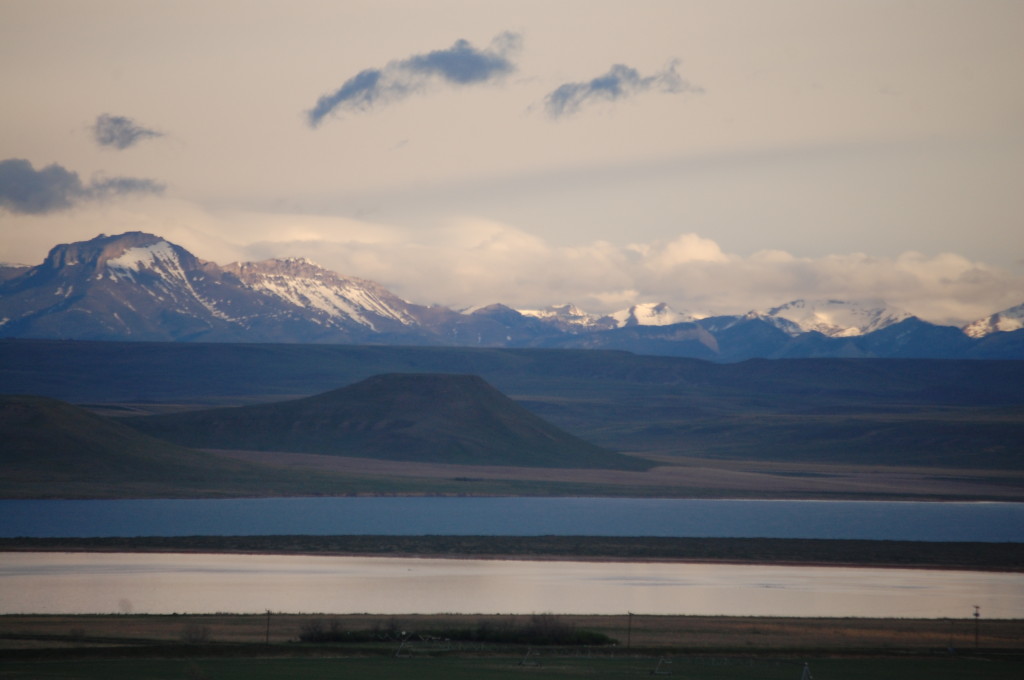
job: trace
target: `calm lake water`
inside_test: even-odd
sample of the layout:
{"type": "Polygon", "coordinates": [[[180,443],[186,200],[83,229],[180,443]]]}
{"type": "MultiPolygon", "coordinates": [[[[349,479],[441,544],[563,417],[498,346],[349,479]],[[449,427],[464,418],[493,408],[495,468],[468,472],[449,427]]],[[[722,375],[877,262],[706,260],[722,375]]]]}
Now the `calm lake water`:
{"type": "Polygon", "coordinates": [[[306,534],[459,535],[549,535],[753,537],[1010,542],[1024,542],[1024,503],[960,503],[569,498],[346,497],[200,500],[0,501],[0,537],[41,537],[306,534]]]}
{"type": "Polygon", "coordinates": [[[749,615],[967,618],[978,604],[984,618],[1014,618],[1024,615],[1024,574],[890,569],[646,563],[468,560],[302,556],[170,554],[0,553],[0,613],[174,613],[259,612],[421,614],[440,613],[522,613],[749,615]]]}

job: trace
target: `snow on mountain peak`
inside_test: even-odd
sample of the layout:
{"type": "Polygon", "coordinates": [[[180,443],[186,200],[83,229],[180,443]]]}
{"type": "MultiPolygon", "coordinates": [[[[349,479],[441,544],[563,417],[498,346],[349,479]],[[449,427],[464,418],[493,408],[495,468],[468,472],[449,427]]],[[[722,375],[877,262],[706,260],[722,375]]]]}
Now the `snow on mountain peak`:
{"type": "Polygon", "coordinates": [[[643,303],[632,306],[627,309],[609,315],[618,322],[619,327],[634,326],[663,326],[695,321],[695,317],[688,313],[675,311],[665,303],[643,303]]]}
{"type": "Polygon", "coordinates": [[[1024,302],[1022,304],[1009,308],[973,322],[963,327],[963,332],[970,337],[979,338],[998,332],[1011,332],[1024,328],[1024,302]]]}
{"type": "Polygon", "coordinates": [[[118,257],[107,259],[105,264],[108,270],[115,276],[126,279],[134,278],[133,274],[145,270],[160,271],[180,281],[187,282],[187,276],[181,265],[180,260],[172,245],[162,240],[149,245],[129,247],[118,257]]]}
{"type": "Polygon", "coordinates": [[[336,320],[351,320],[372,330],[378,330],[374,319],[388,319],[410,326],[416,321],[404,310],[405,304],[375,283],[355,278],[341,276],[314,263],[306,258],[285,258],[253,263],[236,263],[228,266],[251,289],[281,299],[295,306],[314,310],[336,320]]]}
{"type": "Polygon", "coordinates": [[[604,317],[600,317],[588,313],[571,303],[550,306],[540,309],[516,309],[523,316],[531,317],[550,322],[566,327],[585,328],[592,328],[598,325],[604,317]]]}
{"type": "Polygon", "coordinates": [[[591,314],[572,304],[555,305],[540,309],[517,309],[520,314],[563,326],[589,330],[619,328],[630,326],[664,326],[693,321],[697,318],[687,312],[678,312],[661,301],[634,305],[626,309],[604,315],[591,314]]]}
{"type": "MultiPolygon", "coordinates": [[[[809,300],[799,299],[771,309],[766,313],[757,315],[769,320],[780,319],[794,324],[800,332],[816,331],[830,337],[848,337],[862,335],[894,324],[913,316],[903,311],[889,306],[882,300],[847,301],[830,299],[824,300],[809,300]]],[[[786,324],[782,329],[793,335],[792,327],[786,324]]]]}

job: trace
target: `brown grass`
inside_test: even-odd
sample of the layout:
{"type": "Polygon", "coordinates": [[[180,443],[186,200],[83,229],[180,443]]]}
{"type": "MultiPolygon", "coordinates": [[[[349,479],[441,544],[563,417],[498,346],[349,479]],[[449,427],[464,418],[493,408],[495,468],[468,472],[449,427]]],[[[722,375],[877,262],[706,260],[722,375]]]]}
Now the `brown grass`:
{"type": "MultiPolygon", "coordinates": [[[[974,648],[974,620],[964,619],[915,620],[892,619],[666,616],[587,616],[559,615],[560,622],[582,629],[603,633],[618,640],[621,647],[670,649],[685,652],[736,650],[764,651],[794,649],[828,651],[884,650],[927,651],[974,648]]],[[[210,643],[263,643],[267,640],[267,615],[110,615],[106,616],[0,615],[0,649],[35,649],[141,643],[185,643],[190,632],[203,631],[210,643]]],[[[437,615],[322,615],[323,620],[338,621],[343,630],[395,629],[410,632],[473,626],[483,620],[526,623],[528,616],[437,615]]],[[[980,620],[978,648],[1024,650],[1024,620],[980,620]]],[[[317,616],[272,613],[269,617],[270,642],[274,644],[296,641],[303,626],[317,616]]]]}
{"type": "Polygon", "coordinates": [[[229,458],[297,470],[307,470],[365,477],[425,480],[448,482],[452,480],[517,481],[544,483],[586,484],[670,497],[833,498],[849,498],[1024,501],[1024,472],[911,467],[893,467],[759,461],[737,461],[679,457],[651,457],[662,465],[643,472],[457,465],[393,461],[298,453],[217,450],[212,452],[229,458]]]}

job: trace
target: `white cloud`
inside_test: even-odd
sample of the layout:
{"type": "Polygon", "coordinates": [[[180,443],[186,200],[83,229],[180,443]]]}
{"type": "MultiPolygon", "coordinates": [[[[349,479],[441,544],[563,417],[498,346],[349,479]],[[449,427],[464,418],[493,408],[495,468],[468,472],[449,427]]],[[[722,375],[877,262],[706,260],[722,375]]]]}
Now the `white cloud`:
{"type": "Polygon", "coordinates": [[[678,236],[667,243],[657,242],[649,244],[631,244],[628,248],[640,254],[645,260],[647,267],[655,270],[668,272],[682,265],[697,262],[727,262],[728,258],[716,242],[692,233],[687,233],[678,236]]]}
{"type": "Polygon", "coordinates": [[[411,302],[460,308],[497,302],[528,309],[571,301],[591,312],[612,312],[640,302],[667,302],[674,308],[699,314],[738,313],[775,306],[796,298],[880,299],[932,322],[959,325],[1024,302],[1024,276],[952,253],[930,255],[910,251],[891,258],[858,253],[836,254],[820,257],[800,257],[782,250],[766,250],[744,256],[724,251],[714,240],[692,233],[681,233],[673,239],[620,245],[602,240],[568,246],[558,245],[507,223],[470,217],[449,220],[433,227],[413,228],[319,215],[213,212],[171,199],[143,198],[111,205],[101,205],[43,217],[13,216],[0,261],[38,264],[52,245],[131,230],[151,231],[183,246],[201,258],[219,263],[303,255],[341,274],[374,280],[411,302]]]}

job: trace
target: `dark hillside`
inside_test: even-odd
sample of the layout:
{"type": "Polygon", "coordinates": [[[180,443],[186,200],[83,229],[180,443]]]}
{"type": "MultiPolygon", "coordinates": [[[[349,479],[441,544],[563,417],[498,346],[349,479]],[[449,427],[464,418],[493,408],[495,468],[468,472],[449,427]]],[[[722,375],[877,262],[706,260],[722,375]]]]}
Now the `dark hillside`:
{"type": "Polygon", "coordinates": [[[300,493],[307,477],[272,468],[262,468],[192,450],[152,438],[122,424],[95,415],[79,407],[47,398],[28,396],[0,396],[0,497],[14,498],[138,496],[231,495],[264,493],[270,490],[280,493],[300,493]]]}
{"type": "Polygon", "coordinates": [[[599,448],[558,429],[501,394],[478,376],[441,374],[391,374],[372,377],[356,384],[312,397],[285,402],[129,419],[127,423],[157,437],[191,447],[312,453],[423,462],[568,468],[646,469],[649,464],[599,448]]]}
{"type": "Polygon", "coordinates": [[[160,343],[111,343],[63,341],[0,340],[0,393],[38,394],[88,405],[130,403],[134,409],[176,404],[200,407],[261,403],[318,394],[383,373],[445,373],[478,375],[536,415],[599,446],[614,450],[669,456],[778,461],[1023,469],[1024,461],[1024,361],[916,359],[755,359],[733,364],[718,364],[694,359],[635,355],[623,351],[319,345],[160,343]]]}

